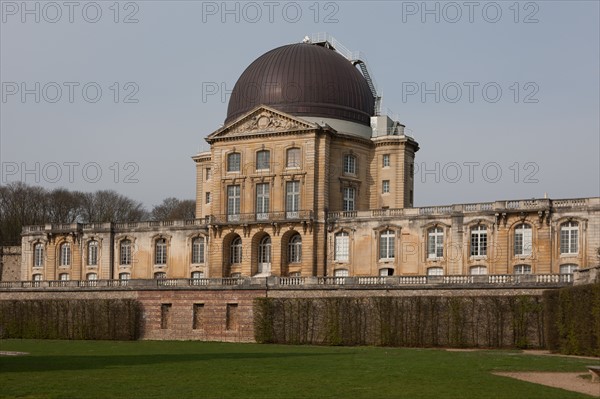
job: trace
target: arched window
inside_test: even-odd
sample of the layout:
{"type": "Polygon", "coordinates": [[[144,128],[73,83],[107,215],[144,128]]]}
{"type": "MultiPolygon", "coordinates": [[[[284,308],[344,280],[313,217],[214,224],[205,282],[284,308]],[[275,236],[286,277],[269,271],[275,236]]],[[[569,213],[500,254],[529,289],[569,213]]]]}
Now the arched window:
{"type": "Polygon", "coordinates": [[[205,241],[204,237],[197,237],[192,240],[192,264],[199,264],[205,262],[205,241]]]}
{"type": "Polygon", "coordinates": [[[158,265],[166,265],[167,261],[167,246],[166,239],[162,238],[156,240],[155,247],[155,264],[158,265]]]}
{"type": "Polygon", "coordinates": [[[474,266],[470,267],[470,275],[487,275],[487,268],[486,266],[476,265],[478,266],[474,266]]]}
{"type": "Polygon", "coordinates": [[[130,278],[130,273],[129,273],[123,272],[125,273],[120,273],[119,276],[119,280],[129,280],[130,278]]]}
{"type": "Polygon", "coordinates": [[[89,273],[86,275],[86,279],[89,280],[97,280],[97,276],[98,277],[96,273],[89,273]]]}
{"type": "Polygon", "coordinates": [[[154,278],[157,279],[166,279],[167,277],[166,273],[164,272],[158,272],[154,273],[154,278]]]}
{"type": "Polygon", "coordinates": [[[560,274],[571,274],[575,271],[578,270],[578,265],[574,264],[564,264],[560,266],[560,274]]]}
{"type": "Polygon", "coordinates": [[[560,229],[560,254],[578,254],[578,246],[579,226],[577,222],[570,221],[565,223],[561,224],[560,229]]]}
{"type": "Polygon", "coordinates": [[[267,235],[260,240],[258,247],[258,273],[261,274],[270,273],[271,261],[271,254],[272,244],[271,237],[267,235]]]}
{"type": "Polygon", "coordinates": [[[227,171],[230,172],[240,172],[241,168],[241,154],[237,152],[234,152],[227,155],[227,171]]]}
{"type": "Polygon", "coordinates": [[[344,187],[343,192],[343,211],[354,211],[355,209],[355,203],[356,189],[352,187],[344,187]]]}
{"type": "Polygon", "coordinates": [[[515,227],[514,240],[514,252],[515,256],[520,256],[531,255],[532,251],[532,229],[530,225],[522,223],[515,227]]]}
{"type": "Polygon", "coordinates": [[[120,246],[119,257],[120,265],[131,265],[132,260],[132,256],[131,241],[127,239],[120,241],[120,246]]]}
{"type": "Polygon", "coordinates": [[[238,235],[237,237],[233,239],[230,245],[230,263],[233,264],[238,264],[242,262],[242,241],[241,239],[238,235]]]}
{"type": "Polygon", "coordinates": [[[257,171],[262,170],[269,170],[270,168],[270,151],[266,150],[261,150],[256,153],[256,169],[257,171]]]}
{"type": "Polygon", "coordinates": [[[485,225],[478,225],[471,228],[471,256],[487,256],[487,229],[485,225]]]}
{"type": "Polygon", "coordinates": [[[87,265],[90,266],[96,266],[98,261],[98,242],[94,240],[92,240],[88,242],[87,249],[87,265]]]}
{"type": "Polygon", "coordinates": [[[349,261],[349,234],[343,231],[335,234],[334,249],[334,261],[349,261]]]}
{"type": "Polygon", "coordinates": [[[34,281],[38,282],[43,280],[43,278],[42,274],[38,274],[40,273],[36,274],[33,274],[32,279],[34,281]]]}
{"type": "Polygon", "coordinates": [[[349,154],[345,155],[344,154],[344,159],[343,172],[346,174],[351,174],[356,175],[357,165],[357,160],[356,156],[349,154]]]}
{"type": "Polygon", "coordinates": [[[395,232],[389,229],[380,233],[379,248],[379,259],[393,259],[395,256],[395,232]]]}
{"type": "Polygon", "coordinates": [[[289,148],[286,152],[286,167],[289,168],[299,168],[301,165],[301,155],[300,148],[299,148],[293,147],[295,148],[289,148]]]}
{"type": "Polygon", "coordinates": [[[36,243],[34,246],[34,261],[33,266],[36,267],[42,267],[44,263],[44,245],[41,243],[36,243]]]}
{"type": "Polygon", "coordinates": [[[516,265],[514,268],[514,274],[520,275],[527,274],[531,274],[532,270],[530,265],[516,265]]]}
{"type": "Polygon", "coordinates": [[[300,234],[295,234],[290,240],[288,244],[288,263],[301,263],[302,244],[302,240],[300,234]]]}
{"type": "Polygon", "coordinates": [[[427,269],[427,275],[430,276],[440,276],[444,275],[444,272],[442,267],[431,267],[427,269]]]}
{"type": "Polygon", "coordinates": [[[70,277],[68,273],[60,273],[59,276],[59,280],[62,281],[66,281],[70,280],[70,277]]]}
{"type": "Polygon", "coordinates": [[[71,247],[69,243],[63,243],[60,247],[60,266],[70,266],[71,262],[71,247]]]}
{"type": "Polygon", "coordinates": [[[432,259],[443,258],[443,247],[444,235],[442,227],[435,227],[428,230],[428,258],[432,259]]]}

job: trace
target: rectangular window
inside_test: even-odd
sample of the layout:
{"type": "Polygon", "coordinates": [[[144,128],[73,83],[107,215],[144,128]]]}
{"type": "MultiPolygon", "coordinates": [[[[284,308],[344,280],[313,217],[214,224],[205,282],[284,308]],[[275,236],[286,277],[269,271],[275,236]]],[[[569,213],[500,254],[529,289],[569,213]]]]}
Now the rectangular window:
{"type": "Polygon", "coordinates": [[[204,304],[194,304],[193,307],[193,329],[199,329],[203,328],[204,306],[204,304]]]}
{"type": "Polygon", "coordinates": [[[121,242],[120,247],[120,265],[130,265],[131,263],[131,243],[129,240],[125,240],[121,242]]]}
{"type": "Polygon", "coordinates": [[[428,258],[430,259],[443,258],[443,232],[442,228],[434,228],[429,230],[428,235],[428,258]]]}
{"type": "Polygon", "coordinates": [[[205,195],[205,203],[208,204],[211,202],[211,192],[206,192],[205,195]]]}
{"type": "Polygon", "coordinates": [[[390,230],[385,230],[380,236],[379,259],[393,259],[395,256],[395,233],[390,230]]]}
{"type": "Polygon", "coordinates": [[[269,216],[268,214],[270,205],[270,183],[261,183],[256,185],[256,216],[257,220],[267,220],[269,216]]]}
{"type": "Polygon", "coordinates": [[[286,157],[286,167],[289,168],[299,168],[301,165],[300,161],[301,163],[300,155],[301,157],[300,148],[291,148],[287,150],[286,157]]]}
{"type": "Polygon", "coordinates": [[[354,211],[355,209],[355,195],[356,191],[355,188],[349,187],[345,187],[343,191],[343,211],[354,211]]]}
{"type": "Polygon", "coordinates": [[[486,226],[477,226],[471,229],[471,256],[487,256],[487,233],[486,226]]]}
{"type": "Polygon", "coordinates": [[[230,172],[239,172],[241,168],[241,154],[239,153],[232,153],[228,155],[227,162],[227,171],[230,172]]]}
{"type": "Polygon", "coordinates": [[[348,174],[352,174],[355,175],[356,173],[356,157],[353,155],[345,155],[344,158],[344,173],[348,174]]]}
{"type": "Polygon", "coordinates": [[[384,154],[383,157],[383,167],[389,167],[390,165],[390,155],[388,154],[384,154]]]}
{"type": "Polygon", "coordinates": [[[263,151],[258,151],[256,154],[256,170],[269,170],[270,168],[270,151],[266,150],[261,150],[263,151]]]}
{"type": "Polygon", "coordinates": [[[97,241],[90,241],[88,244],[88,265],[91,266],[95,266],[97,265],[98,255],[98,245],[97,241]]]}
{"type": "Polygon", "coordinates": [[[531,255],[532,251],[532,230],[530,226],[521,224],[515,230],[514,251],[516,256],[522,256],[531,255]]]}
{"type": "Polygon", "coordinates": [[[560,230],[560,254],[578,254],[578,223],[568,222],[561,225],[560,230]]]}
{"type": "Polygon", "coordinates": [[[205,180],[210,180],[212,176],[212,172],[211,168],[206,168],[205,171],[205,180]]]}
{"type": "Polygon", "coordinates": [[[388,180],[383,180],[382,183],[382,193],[389,193],[390,191],[390,181],[388,180]]]}
{"type": "Polygon", "coordinates": [[[237,330],[238,328],[238,304],[227,304],[226,313],[226,330],[237,330]]]}
{"type": "Polygon", "coordinates": [[[44,253],[43,244],[39,243],[34,245],[34,267],[42,267],[43,265],[44,257],[44,253]]]}
{"type": "Polygon", "coordinates": [[[199,238],[195,238],[192,242],[192,262],[193,264],[197,264],[204,263],[205,261],[205,241],[203,237],[197,237],[199,238]]]}
{"type": "Polygon", "coordinates": [[[286,183],[286,218],[299,218],[300,193],[300,181],[290,181],[286,183]]]}
{"type": "Polygon", "coordinates": [[[168,303],[170,304],[161,304],[161,329],[168,329],[171,323],[170,322],[170,314],[172,306],[172,304],[168,303]]]}
{"type": "Polygon", "coordinates": [[[239,221],[240,219],[240,185],[229,185],[227,188],[227,217],[228,221],[239,221]]]}
{"type": "Polygon", "coordinates": [[[71,249],[69,244],[62,244],[60,248],[60,254],[61,252],[60,261],[60,266],[70,266],[71,254],[71,249]]]}
{"type": "Polygon", "coordinates": [[[159,239],[156,241],[155,248],[155,264],[158,265],[165,265],[167,262],[167,249],[166,240],[164,239],[159,239]]]}
{"type": "Polygon", "coordinates": [[[349,260],[349,237],[348,233],[344,232],[340,232],[335,235],[334,250],[334,260],[344,262],[349,260]]]}

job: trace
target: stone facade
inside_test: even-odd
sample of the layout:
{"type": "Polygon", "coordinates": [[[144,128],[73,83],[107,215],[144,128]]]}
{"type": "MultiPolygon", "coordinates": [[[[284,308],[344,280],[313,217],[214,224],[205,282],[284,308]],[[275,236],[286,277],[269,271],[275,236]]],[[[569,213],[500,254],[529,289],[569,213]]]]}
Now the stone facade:
{"type": "Polygon", "coordinates": [[[271,67],[262,69],[255,61],[243,74],[233,90],[225,125],[205,138],[211,149],[193,156],[196,167],[196,220],[31,226],[23,228],[20,279],[25,281],[161,279],[251,277],[378,276],[566,274],[600,264],[600,198],[519,200],[414,208],[414,164],[419,145],[400,122],[379,113],[376,104],[380,101],[363,63],[361,74],[355,66],[361,62],[342,57],[335,51],[336,41],[309,43],[283,46],[259,58],[271,67]],[[312,83],[318,69],[326,80],[303,88],[301,99],[284,97],[279,90],[298,85],[297,75],[312,83]],[[256,87],[259,97],[243,95],[249,86],[256,87]],[[333,67],[321,70],[325,62],[333,67]],[[340,70],[347,72],[342,82],[340,70]],[[257,82],[269,82],[264,88],[257,82]]]}
{"type": "Polygon", "coordinates": [[[21,276],[21,246],[0,246],[0,281],[15,281],[20,280],[21,276]]]}
{"type": "Polygon", "coordinates": [[[247,220],[227,221],[227,215],[206,214],[202,219],[183,221],[29,226],[24,229],[20,272],[16,273],[15,265],[19,254],[4,255],[5,263],[2,280],[55,280],[179,278],[201,278],[263,276],[368,276],[387,275],[410,276],[435,275],[508,275],[516,273],[533,274],[570,274],[575,270],[598,266],[600,242],[600,198],[553,200],[547,199],[456,205],[433,207],[321,212],[320,216],[307,210],[305,219],[286,220],[284,211],[270,213],[267,217],[282,217],[276,221],[251,220],[256,215],[250,212],[247,220]],[[270,271],[259,270],[258,253],[265,236],[270,240],[270,271]],[[294,263],[288,261],[291,238],[297,235],[301,238],[300,262],[294,263]],[[240,250],[241,263],[230,263],[233,237],[239,237],[242,243],[240,250]],[[435,230],[438,235],[436,253],[432,253],[431,233],[435,230]],[[123,242],[129,242],[129,256],[124,256],[123,242]],[[157,255],[159,241],[164,247],[164,257],[157,255]],[[90,244],[97,246],[95,258],[90,253],[90,244]],[[68,247],[68,260],[63,252],[68,247]]]}

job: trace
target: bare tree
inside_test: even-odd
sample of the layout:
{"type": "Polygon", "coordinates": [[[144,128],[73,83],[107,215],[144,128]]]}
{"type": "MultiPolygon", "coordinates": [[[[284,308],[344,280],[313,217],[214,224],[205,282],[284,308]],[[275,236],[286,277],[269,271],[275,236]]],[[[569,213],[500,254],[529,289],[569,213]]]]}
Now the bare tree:
{"type": "Polygon", "coordinates": [[[147,219],[147,212],[141,202],[135,201],[112,190],[102,190],[92,193],[87,193],[83,194],[81,209],[81,218],[83,222],[106,222],[129,221],[138,221],[147,219]]]}
{"type": "Polygon", "coordinates": [[[180,200],[173,197],[166,198],[160,205],[154,206],[152,210],[151,215],[154,220],[167,220],[190,219],[195,219],[195,201],[191,200],[180,200]]]}
{"type": "Polygon", "coordinates": [[[59,188],[49,191],[41,187],[31,186],[21,182],[12,182],[5,186],[0,187],[0,245],[18,245],[23,226],[50,223],[137,221],[148,219],[148,213],[141,202],[135,201],[112,190],[102,190],[91,193],[86,193],[59,188]]]}

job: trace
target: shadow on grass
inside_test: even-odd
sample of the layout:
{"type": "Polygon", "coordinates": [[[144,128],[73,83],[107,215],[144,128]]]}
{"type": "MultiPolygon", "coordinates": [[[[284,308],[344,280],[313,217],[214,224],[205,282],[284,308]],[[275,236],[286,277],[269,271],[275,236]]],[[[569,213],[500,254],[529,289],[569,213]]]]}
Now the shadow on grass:
{"type": "Polygon", "coordinates": [[[186,362],[201,362],[227,360],[240,360],[285,359],[307,357],[350,355],[350,353],[262,353],[233,353],[183,354],[124,355],[108,356],[104,355],[82,356],[78,355],[74,356],[70,355],[60,356],[53,355],[45,356],[2,357],[0,373],[21,372],[33,372],[77,370],[109,369],[107,368],[186,362]]]}

